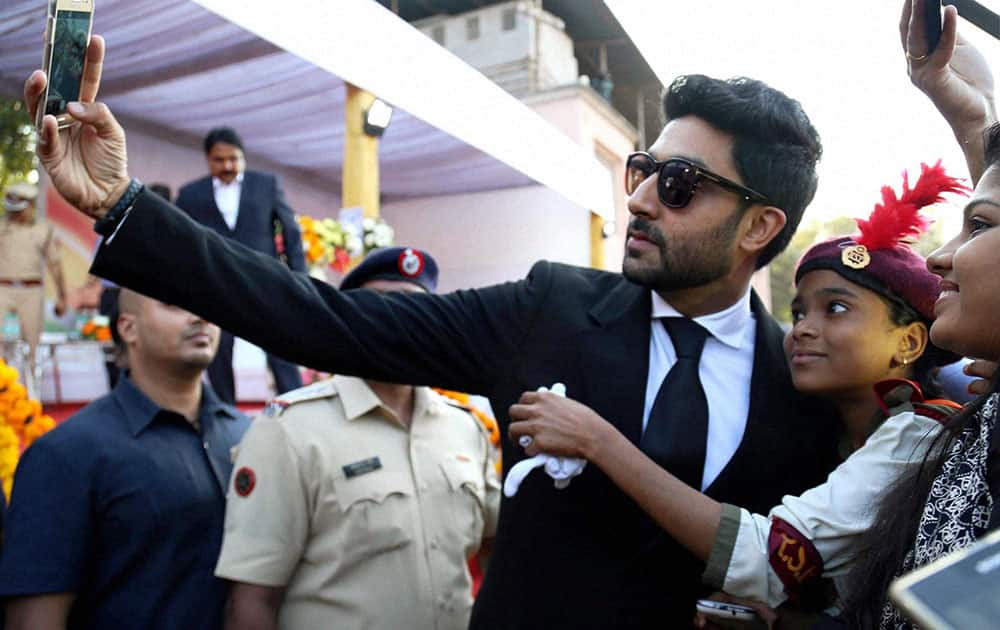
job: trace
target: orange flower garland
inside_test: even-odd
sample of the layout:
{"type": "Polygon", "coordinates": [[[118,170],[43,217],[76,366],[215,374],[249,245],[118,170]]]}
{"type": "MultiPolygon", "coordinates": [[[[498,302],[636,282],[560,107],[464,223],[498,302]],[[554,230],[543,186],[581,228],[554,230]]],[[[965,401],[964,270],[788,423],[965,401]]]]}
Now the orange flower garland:
{"type": "Polygon", "coordinates": [[[9,501],[14,473],[22,450],[29,447],[36,439],[56,426],[55,421],[49,416],[44,414],[42,406],[38,401],[28,398],[26,388],[18,382],[19,372],[0,358],[0,480],[5,497],[9,501]]]}
{"type": "Polygon", "coordinates": [[[469,394],[438,388],[433,388],[435,392],[457,402],[468,409],[472,414],[486,429],[489,435],[489,440],[492,446],[498,450],[497,456],[496,467],[497,474],[502,476],[503,471],[500,444],[501,439],[499,426],[496,420],[470,403],[470,398],[469,394]]]}
{"type": "Polygon", "coordinates": [[[110,322],[108,316],[95,316],[83,324],[80,330],[80,334],[83,339],[105,342],[111,341],[112,337],[110,329],[110,322]]]}

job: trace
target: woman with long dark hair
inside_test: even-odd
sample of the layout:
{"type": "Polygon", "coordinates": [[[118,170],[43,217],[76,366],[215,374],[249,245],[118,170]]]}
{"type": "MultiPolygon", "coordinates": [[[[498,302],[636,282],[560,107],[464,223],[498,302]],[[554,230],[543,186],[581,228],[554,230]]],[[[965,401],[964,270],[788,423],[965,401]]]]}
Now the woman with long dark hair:
{"type": "MultiPolygon", "coordinates": [[[[846,617],[853,628],[909,628],[909,623],[884,599],[890,580],[953,551],[967,547],[987,531],[1000,525],[1000,509],[993,509],[1000,497],[1000,441],[994,435],[1000,397],[1000,381],[995,377],[989,391],[952,419],[938,439],[935,455],[912,467],[883,498],[875,522],[859,545],[846,602],[846,617]]],[[[938,317],[931,331],[932,341],[969,356],[1000,360],[1000,328],[996,313],[1000,312],[1000,280],[995,272],[1000,261],[1000,191],[1000,125],[994,124],[987,133],[984,174],[964,211],[963,228],[958,236],[927,259],[929,268],[942,278],[942,294],[935,308],[938,317]]]]}

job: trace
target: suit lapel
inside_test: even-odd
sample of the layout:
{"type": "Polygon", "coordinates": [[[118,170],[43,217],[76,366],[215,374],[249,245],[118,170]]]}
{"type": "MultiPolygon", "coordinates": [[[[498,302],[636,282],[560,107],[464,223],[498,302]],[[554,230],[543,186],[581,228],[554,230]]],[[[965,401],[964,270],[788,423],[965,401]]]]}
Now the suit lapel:
{"type": "Polygon", "coordinates": [[[581,353],[582,380],[585,388],[582,399],[590,401],[595,410],[619,429],[631,442],[638,444],[641,432],[649,357],[651,299],[649,290],[622,279],[618,285],[588,313],[597,326],[581,334],[577,347],[581,353]],[[586,353],[586,364],[582,363],[583,353],[586,353]]]}
{"type": "Polygon", "coordinates": [[[249,172],[244,172],[244,176],[242,182],[236,222],[233,231],[235,233],[239,233],[247,229],[249,221],[253,220],[252,213],[248,206],[254,198],[254,179],[249,172]]]}
{"type": "Polygon", "coordinates": [[[203,200],[203,207],[205,210],[205,215],[201,222],[206,225],[212,226],[216,231],[222,234],[232,234],[222,214],[217,205],[215,200],[213,178],[209,176],[201,181],[198,194],[203,200]]]}

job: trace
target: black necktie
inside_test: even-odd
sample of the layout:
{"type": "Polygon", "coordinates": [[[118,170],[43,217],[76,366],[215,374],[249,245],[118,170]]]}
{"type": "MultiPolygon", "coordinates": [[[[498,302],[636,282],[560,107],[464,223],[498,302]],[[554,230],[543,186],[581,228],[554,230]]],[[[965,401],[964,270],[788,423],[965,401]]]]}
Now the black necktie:
{"type": "Polygon", "coordinates": [[[677,361],[669,371],[656,396],[640,446],[643,451],[661,466],[695,489],[701,489],[708,429],[708,409],[706,397],[698,372],[699,361],[708,333],[705,328],[687,318],[672,317],[661,320],[671,338],[677,355],[677,361]]]}

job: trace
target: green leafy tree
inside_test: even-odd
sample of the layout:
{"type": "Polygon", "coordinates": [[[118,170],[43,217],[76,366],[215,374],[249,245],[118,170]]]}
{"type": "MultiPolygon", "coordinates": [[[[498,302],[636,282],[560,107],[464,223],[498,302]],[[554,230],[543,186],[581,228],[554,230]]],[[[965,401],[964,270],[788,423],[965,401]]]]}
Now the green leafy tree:
{"type": "Polygon", "coordinates": [[[828,220],[815,220],[801,223],[786,250],[769,264],[770,274],[772,313],[779,322],[791,323],[790,305],[795,293],[793,284],[795,267],[801,257],[813,244],[837,235],[853,233],[856,229],[853,218],[845,217],[838,217],[828,220]]]}
{"type": "Polygon", "coordinates": [[[0,98],[0,189],[4,188],[8,183],[26,180],[35,167],[35,135],[33,126],[23,103],[16,99],[0,98]]]}
{"type": "MultiPolygon", "coordinates": [[[[832,237],[857,233],[856,223],[853,218],[842,216],[827,220],[816,220],[801,224],[786,250],[769,264],[773,315],[778,321],[784,323],[791,323],[790,305],[795,293],[793,284],[795,268],[799,259],[813,244],[832,237]]],[[[942,222],[935,222],[919,241],[914,244],[914,249],[924,258],[945,242],[942,222]]]]}

